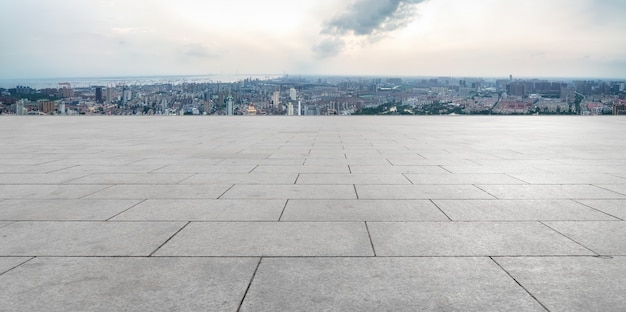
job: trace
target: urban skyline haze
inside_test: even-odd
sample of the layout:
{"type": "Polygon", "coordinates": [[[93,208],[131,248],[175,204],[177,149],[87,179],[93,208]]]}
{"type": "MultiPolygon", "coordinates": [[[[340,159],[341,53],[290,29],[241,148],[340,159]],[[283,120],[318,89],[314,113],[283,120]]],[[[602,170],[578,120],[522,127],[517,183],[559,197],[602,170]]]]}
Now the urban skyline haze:
{"type": "Polygon", "coordinates": [[[135,1],[26,0],[3,3],[4,16],[0,33],[6,45],[0,51],[0,79],[63,77],[229,74],[381,75],[425,76],[430,75],[461,76],[508,76],[619,78],[626,77],[626,19],[626,2],[619,0],[558,0],[544,1],[480,0],[466,1],[444,0],[357,0],[353,1],[309,0],[295,2],[282,0],[251,1],[247,0],[215,1],[183,0],[175,1],[135,1]]]}

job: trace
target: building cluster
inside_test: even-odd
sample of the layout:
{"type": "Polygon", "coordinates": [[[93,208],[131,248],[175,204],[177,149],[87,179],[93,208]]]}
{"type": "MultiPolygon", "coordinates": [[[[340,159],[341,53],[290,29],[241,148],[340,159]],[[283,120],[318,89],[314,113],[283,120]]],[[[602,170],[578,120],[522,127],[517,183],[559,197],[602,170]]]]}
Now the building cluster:
{"type": "Polygon", "coordinates": [[[128,85],[123,82],[100,86],[73,88],[70,83],[62,82],[56,88],[34,89],[28,86],[18,86],[8,89],[0,89],[0,113],[23,115],[292,115],[348,115],[366,112],[381,112],[397,114],[580,114],[588,115],[609,114],[626,114],[626,84],[622,81],[580,80],[568,81],[554,81],[534,79],[498,79],[437,77],[433,78],[323,77],[284,77],[266,80],[248,79],[230,83],[215,82],[203,83],[173,82],[144,85],[128,85]],[[380,110],[366,110],[379,106],[386,109],[380,110]]]}

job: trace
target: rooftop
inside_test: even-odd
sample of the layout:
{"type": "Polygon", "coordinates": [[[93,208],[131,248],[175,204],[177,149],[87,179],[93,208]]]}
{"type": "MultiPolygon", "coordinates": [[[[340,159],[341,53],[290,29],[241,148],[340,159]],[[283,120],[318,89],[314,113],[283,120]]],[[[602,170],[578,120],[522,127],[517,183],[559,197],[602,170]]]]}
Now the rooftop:
{"type": "Polygon", "coordinates": [[[0,311],[308,311],[454,311],[614,311],[626,309],[626,121],[618,117],[501,117],[489,116],[399,117],[250,117],[0,117],[0,311]]]}

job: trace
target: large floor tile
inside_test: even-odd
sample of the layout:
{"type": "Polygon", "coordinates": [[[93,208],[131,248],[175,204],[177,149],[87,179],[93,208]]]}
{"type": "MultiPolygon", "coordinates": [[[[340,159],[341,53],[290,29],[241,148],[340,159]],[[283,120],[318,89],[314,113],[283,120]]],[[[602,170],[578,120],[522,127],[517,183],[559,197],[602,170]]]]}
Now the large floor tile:
{"type": "Polygon", "coordinates": [[[243,174],[227,173],[221,174],[197,174],[181,182],[180,184],[204,184],[202,185],[211,184],[286,184],[294,184],[298,177],[297,173],[288,174],[280,173],[269,173],[265,174],[257,173],[245,173],[243,174]]]}
{"type": "MultiPolygon", "coordinates": [[[[14,268],[30,259],[32,259],[28,257],[0,257],[0,275],[14,268]]],[[[1,299],[0,302],[2,302],[1,299]]]]}
{"type": "Polygon", "coordinates": [[[233,185],[115,185],[111,187],[95,193],[87,197],[91,199],[197,199],[201,198],[208,199],[216,199],[230,188],[233,185]]]}
{"type": "Polygon", "coordinates": [[[622,183],[626,183],[626,179],[607,174],[601,174],[596,174],[511,174],[511,176],[532,184],[603,184],[622,183]]]}
{"type": "Polygon", "coordinates": [[[607,258],[587,257],[550,257],[532,258],[525,257],[521,258],[494,258],[508,272],[526,289],[551,311],[623,311],[626,303],[626,257],[607,258]]]}
{"type": "Polygon", "coordinates": [[[0,185],[0,198],[11,199],[77,199],[104,189],[110,186],[105,185],[47,185],[0,185]]]}
{"type": "Polygon", "coordinates": [[[597,186],[601,187],[608,190],[624,195],[625,199],[626,197],[626,183],[622,183],[624,184],[609,184],[611,185],[603,184],[597,184],[597,186]]]}
{"type": "Polygon", "coordinates": [[[35,200],[27,199],[20,199],[18,200],[7,200],[0,202],[0,220],[101,220],[103,221],[108,219],[140,202],[140,200],[82,199],[39,199],[35,200]]]}
{"type": "Polygon", "coordinates": [[[617,220],[613,217],[571,200],[435,200],[434,203],[454,221],[497,221],[552,220],[617,220]]]}
{"type": "Polygon", "coordinates": [[[361,222],[357,223],[289,222],[211,222],[209,223],[192,223],[161,248],[155,255],[160,256],[369,256],[373,255],[365,224],[361,222]]]}
{"type": "Polygon", "coordinates": [[[252,258],[84,258],[37,258],[5,274],[0,276],[0,300],[3,311],[236,311],[259,260],[252,258]]]}
{"type": "Polygon", "coordinates": [[[555,221],[553,222],[544,222],[549,226],[586,247],[602,255],[622,255],[626,256],[626,226],[626,221],[584,221],[561,222],[555,221]]]}
{"type": "Polygon", "coordinates": [[[586,199],[605,199],[626,198],[626,196],[591,185],[478,185],[481,189],[500,199],[586,199]]]}
{"type": "Polygon", "coordinates": [[[236,185],[221,197],[225,199],[356,199],[356,194],[353,185],[236,185]]]}
{"type": "Polygon", "coordinates": [[[432,202],[425,200],[289,200],[282,216],[281,221],[447,221],[448,219],[432,202]]]}
{"type": "Polygon", "coordinates": [[[285,200],[232,200],[222,199],[218,200],[196,199],[187,199],[165,200],[149,199],[117,216],[111,220],[137,220],[152,221],[156,220],[169,221],[278,221],[279,218],[285,206],[285,200]]]}
{"type": "Polygon", "coordinates": [[[300,174],[297,181],[297,184],[319,184],[323,185],[352,184],[386,184],[397,185],[395,184],[404,185],[410,184],[412,183],[401,174],[300,174]]]}
{"type": "Polygon", "coordinates": [[[110,174],[91,174],[81,178],[71,181],[70,184],[175,184],[191,176],[191,174],[157,174],[135,173],[127,174],[129,173],[110,174]]]}
{"type": "Polygon", "coordinates": [[[426,165],[424,166],[372,166],[354,165],[349,167],[352,174],[380,174],[403,173],[450,173],[439,166],[426,165]]]}
{"type": "Polygon", "coordinates": [[[414,184],[436,185],[473,184],[525,184],[525,182],[504,174],[452,174],[449,173],[445,174],[404,174],[414,184]]]}
{"type": "Polygon", "coordinates": [[[341,174],[346,174],[350,173],[348,165],[318,166],[304,166],[306,165],[298,166],[270,166],[262,165],[255,168],[252,172],[255,173],[318,173],[341,174]]]}
{"type": "MultiPolygon", "coordinates": [[[[0,173],[0,184],[7,184],[11,185],[22,184],[61,184],[65,182],[73,180],[84,176],[84,174],[56,174],[52,173],[48,174],[32,174],[20,173],[4,174],[0,173]]],[[[102,184],[107,184],[105,183],[99,183],[102,184]]]]}
{"type": "Polygon", "coordinates": [[[494,197],[472,185],[356,185],[357,194],[360,199],[494,199],[494,197]]]}
{"type": "Polygon", "coordinates": [[[543,311],[542,307],[488,258],[268,258],[263,258],[242,307],[242,311],[543,311]]]}
{"type": "Polygon", "coordinates": [[[153,222],[149,223],[133,222],[16,222],[7,226],[0,228],[0,236],[2,240],[0,247],[0,256],[148,256],[154,251],[185,224],[181,222],[153,222]]]}
{"type": "Polygon", "coordinates": [[[593,255],[593,253],[558,233],[537,222],[401,222],[369,222],[368,226],[375,251],[378,256],[490,256],[563,255],[593,255]]]}
{"type": "Polygon", "coordinates": [[[611,215],[624,220],[626,219],[626,199],[621,200],[578,200],[578,202],[593,208],[611,215]]]}

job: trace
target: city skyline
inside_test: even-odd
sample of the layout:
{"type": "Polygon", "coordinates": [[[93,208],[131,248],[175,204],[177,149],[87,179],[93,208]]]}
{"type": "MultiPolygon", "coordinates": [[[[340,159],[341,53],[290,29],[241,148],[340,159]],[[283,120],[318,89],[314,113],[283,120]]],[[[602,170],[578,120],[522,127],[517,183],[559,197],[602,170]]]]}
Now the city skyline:
{"type": "Polygon", "coordinates": [[[256,1],[241,0],[215,3],[191,0],[182,0],[175,3],[164,1],[56,1],[26,0],[5,5],[6,15],[0,33],[10,48],[0,51],[0,79],[169,75],[248,74],[434,76],[554,77],[624,78],[626,71],[626,38],[622,35],[625,25],[626,3],[617,0],[535,1],[497,1],[411,0],[301,1],[296,4],[280,0],[256,1]]]}

